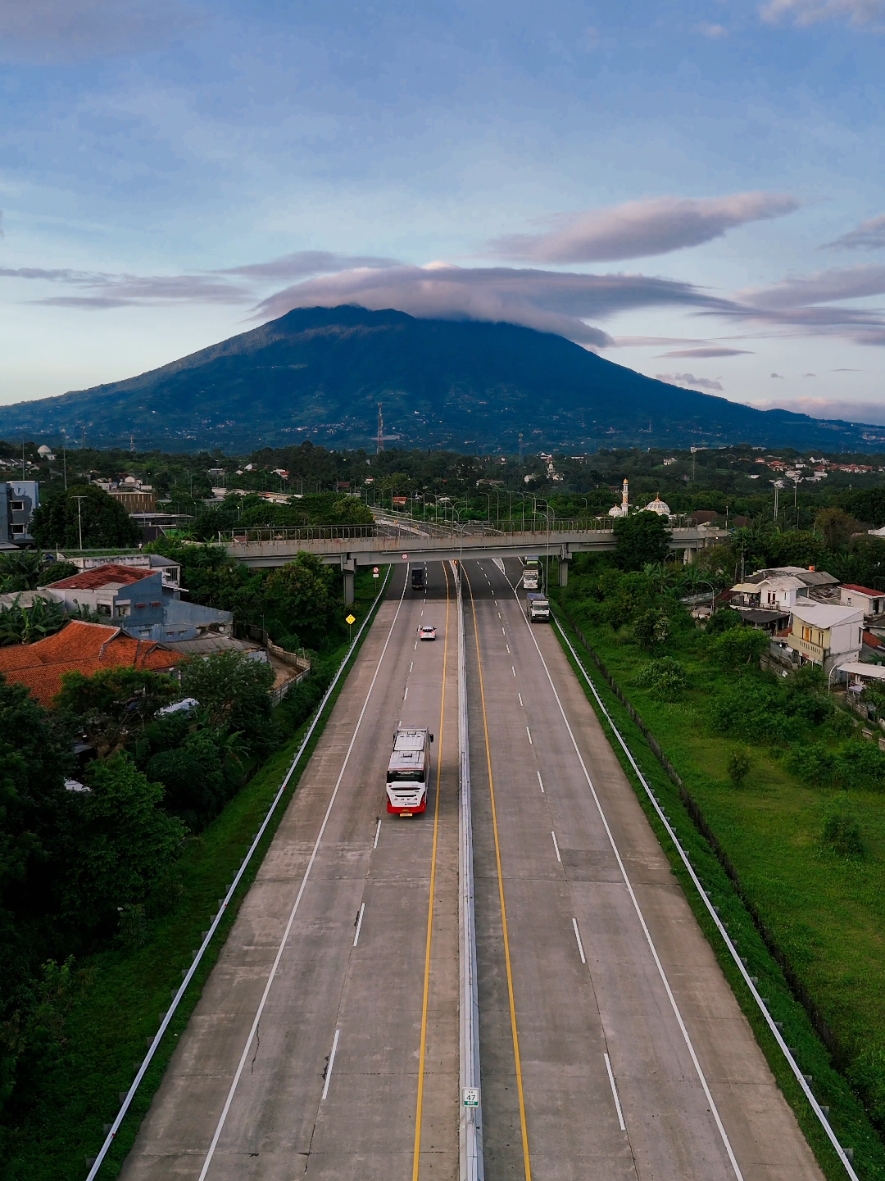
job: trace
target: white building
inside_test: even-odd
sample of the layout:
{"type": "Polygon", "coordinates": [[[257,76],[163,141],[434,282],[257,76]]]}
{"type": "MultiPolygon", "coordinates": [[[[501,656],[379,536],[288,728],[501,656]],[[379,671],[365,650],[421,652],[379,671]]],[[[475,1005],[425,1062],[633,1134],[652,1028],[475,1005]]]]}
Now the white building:
{"type": "Polygon", "coordinates": [[[665,516],[669,518],[671,514],[669,506],[662,500],[657,492],[655,499],[646,505],[644,511],[652,512],[661,516],[665,516]]]}
{"type": "Polygon", "coordinates": [[[854,607],[862,607],[865,618],[870,619],[885,613],[885,592],[879,591],[854,584],[845,584],[840,587],[840,605],[854,607]]]}

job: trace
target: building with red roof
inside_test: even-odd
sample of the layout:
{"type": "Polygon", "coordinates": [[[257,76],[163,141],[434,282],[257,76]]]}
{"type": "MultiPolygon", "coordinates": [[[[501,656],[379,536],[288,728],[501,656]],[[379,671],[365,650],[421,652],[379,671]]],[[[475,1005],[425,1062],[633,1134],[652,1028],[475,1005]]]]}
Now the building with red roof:
{"type": "Polygon", "coordinates": [[[872,619],[885,612],[885,592],[855,584],[843,584],[840,588],[840,604],[847,606],[859,607],[863,609],[865,619],[872,619]]]}
{"type": "Polygon", "coordinates": [[[24,684],[33,697],[45,706],[51,705],[61,688],[63,674],[75,671],[89,677],[104,669],[119,667],[132,667],[160,673],[171,673],[182,658],[178,653],[165,649],[155,642],[146,642],[127,636],[119,627],[73,620],[57,633],[33,644],[0,648],[0,673],[8,682],[24,684]]]}

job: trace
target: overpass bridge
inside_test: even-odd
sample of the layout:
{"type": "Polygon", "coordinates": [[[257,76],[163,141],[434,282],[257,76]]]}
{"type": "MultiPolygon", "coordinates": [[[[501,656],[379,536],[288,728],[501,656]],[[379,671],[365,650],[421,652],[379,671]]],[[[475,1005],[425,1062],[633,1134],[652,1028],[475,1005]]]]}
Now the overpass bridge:
{"type": "MultiPolygon", "coordinates": [[[[251,528],[218,535],[218,540],[236,560],[255,568],[279,567],[293,560],[300,551],[314,554],[325,563],[340,567],[344,579],[345,603],[353,602],[353,577],[358,566],[408,562],[435,562],[466,559],[517,558],[535,554],[559,563],[559,585],[567,584],[568,564],[575,553],[614,551],[618,543],[608,520],[589,529],[584,522],[552,520],[549,528],[507,531],[486,527],[446,528],[415,521],[379,519],[373,524],[349,526],[324,526],[293,528],[251,528]]],[[[698,551],[725,541],[730,536],[726,530],[701,526],[672,528],[669,547],[687,563],[693,562],[698,551]]]]}

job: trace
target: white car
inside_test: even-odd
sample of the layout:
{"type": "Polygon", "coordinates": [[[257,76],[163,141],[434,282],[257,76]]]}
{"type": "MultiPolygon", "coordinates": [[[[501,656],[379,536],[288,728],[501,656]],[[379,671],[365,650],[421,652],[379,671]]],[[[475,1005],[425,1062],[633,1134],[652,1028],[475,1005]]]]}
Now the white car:
{"type": "Polygon", "coordinates": [[[418,638],[422,641],[435,641],[437,632],[434,625],[421,625],[418,629],[418,638]]]}

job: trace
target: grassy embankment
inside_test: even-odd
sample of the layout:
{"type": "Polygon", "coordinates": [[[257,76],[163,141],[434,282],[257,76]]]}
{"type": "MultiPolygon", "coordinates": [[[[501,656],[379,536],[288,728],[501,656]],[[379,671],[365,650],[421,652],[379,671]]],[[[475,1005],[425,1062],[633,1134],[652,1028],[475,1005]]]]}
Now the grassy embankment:
{"type": "MultiPolygon", "coordinates": [[[[719,909],[769,1004],[821,1104],[829,1107],[832,1124],[844,1146],[853,1148],[856,1171],[862,1179],[885,1178],[885,1145],[856,1094],[881,1122],[881,1093],[876,1068],[878,1047],[885,1045],[885,997],[881,969],[885,897],[885,799],[880,792],[851,792],[866,852],[862,858],[845,858],[822,848],[821,835],[831,791],[807,786],[788,771],[777,749],[755,746],[750,772],[741,788],[730,783],[726,767],[736,742],[712,729],[708,706],[718,691],[726,691],[729,675],[712,666],[698,645],[675,638],[664,648],[686,668],[689,688],[676,700],[663,700],[636,683],[649,660],[625,628],[615,629],[596,620],[577,592],[553,593],[580,628],[675,767],[740,878],[737,888],[685,811],[679,793],[587,654],[584,661],[614,718],[673,821],[698,873],[719,909]],[[826,1049],[752,920],[744,901],[753,908],[837,1041],[836,1061],[826,1049]]],[[[638,783],[637,790],[676,872],[775,1073],[828,1177],[841,1178],[846,1175],[775,1043],[638,783]]]]}
{"type": "MultiPolygon", "coordinates": [[[[120,1095],[129,1088],[145,1051],[146,1042],[154,1033],[198,946],[260,825],[310,721],[306,718],[211,824],[189,844],[179,864],[183,889],[176,909],[153,926],[146,943],[136,951],[107,950],[76,965],[87,974],[88,983],[67,1021],[64,1051],[55,1071],[48,1077],[38,1103],[19,1131],[3,1176],[19,1181],[72,1181],[87,1174],[87,1161],[96,1154],[120,1105],[120,1095]]],[[[171,1056],[278,825],[323,727],[321,721],[251,862],[152,1063],[99,1175],[103,1179],[117,1176],[171,1056]]],[[[359,624],[365,617],[381,583],[367,571],[357,574],[353,612],[359,624]]],[[[337,667],[349,646],[345,644],[323,658],[323,666],[337,667]]],[[[342,677],[334,697],[345,683],[342,677]]]]}

